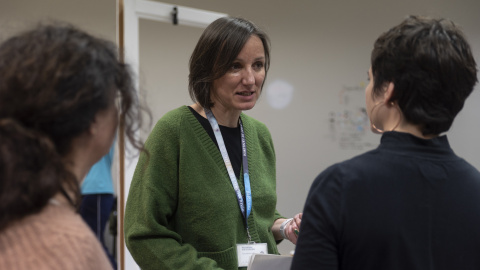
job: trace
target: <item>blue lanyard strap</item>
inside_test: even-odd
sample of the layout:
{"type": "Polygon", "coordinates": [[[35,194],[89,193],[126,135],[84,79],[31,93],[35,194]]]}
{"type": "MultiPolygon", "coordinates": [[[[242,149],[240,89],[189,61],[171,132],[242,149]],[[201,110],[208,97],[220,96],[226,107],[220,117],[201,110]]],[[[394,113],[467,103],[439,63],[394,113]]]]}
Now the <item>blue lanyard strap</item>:
{"type": "MultiPolygon", "coordinates": [[[[211,125],[222,156],[228,173],[233,187],[235,191],[239,206],[245,221],[248,235],[248,217],[250,215],[252,207],[252,199],[251,190],[248,167],[248,158],[246,148],[246,141],[242,122],[240,118],[239,122],[241,134],[242,154],[243,169],[244,175],[244,180],[246,203],[246,211],[245,208],[245,204],[238,183],[237,179],[234,173],[232,165],[230,161],[220,129],[217,121],[212,112],[208,109],[204,108],[207,118],[211,125]]],[[[250,235],[249,236],[250,241],[250,235]]]]}
{"type": "MultiPolygon", "coordinates": [[[[251,212],[252,206],[252,199],[250,181],[249,177],[248,160],[247,152],[246,147],[246,141],[242,123],[241,119],[239,119],[239,123],[241,132],[242,154],[242,158],[244,177],[245,194],[246,198],[247,212],[246,219],[247,219],[251,212]]],[[[248,227],[248,223],[247,221],[247,225],[248,227]]]]}

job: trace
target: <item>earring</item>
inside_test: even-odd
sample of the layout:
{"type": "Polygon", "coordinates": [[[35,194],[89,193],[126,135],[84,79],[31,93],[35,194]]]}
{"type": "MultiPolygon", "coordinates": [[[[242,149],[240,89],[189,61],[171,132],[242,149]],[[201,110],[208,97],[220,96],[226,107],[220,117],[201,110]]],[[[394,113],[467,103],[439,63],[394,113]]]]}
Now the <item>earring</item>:
{"type": "MultiPolygon", "coordinates": [[[[379,102],[375,104],[371,111],[370,116],[370,124],[371,128],[381,134],[385,132],[385,130],[380,129],[376,127],[372,120],[372,117],[374,110],[378,105],[382,104],[382,102],[379,102]]],[[[399,120],[395,126],[390,130],[388,131],[394,131],[399,125],[402,119],[402,114],[400,108],[393,102],[389,102],[389,105],[396,108],[398,112],[399,118],[399,120]]]]}
{"type": "Polygon", "coordinates": [[[376,127],[372,120],[373,113],[376,107],[382,103],[383,102],[379,102],[375,104],[371,110],[370,115],[369,113],[370,117],[369,115],[370,124],[371,128],[381,134],[384,133],[384,130],[382,130],[376,127]]]}

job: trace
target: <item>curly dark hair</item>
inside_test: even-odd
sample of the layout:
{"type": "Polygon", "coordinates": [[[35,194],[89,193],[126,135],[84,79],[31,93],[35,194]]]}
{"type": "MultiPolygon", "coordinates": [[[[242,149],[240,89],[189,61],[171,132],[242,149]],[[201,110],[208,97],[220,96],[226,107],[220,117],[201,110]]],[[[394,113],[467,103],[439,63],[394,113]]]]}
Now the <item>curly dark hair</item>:
{"type": "Polygon", "coordinates": [[[259,37],[263,44],[265,57],[265,80],[270,66],[270,43],[268,35],[251,22],[243,18],[227,17],[222,17],[211,23],[204,31],[199,39],[190,59],[189,88],[189,93],[192,100],[199,103],[203,107],[210,108],[214,105],[210,97],[210,92],[214,81],[224,75],[228,70],[246,43],[252,35],[259,37]]]}
{"type": "Polygon", "coordinates": [[[420,126],[423,135],[436,135],[449,130],[455,117],[462,108],[466,99],[473,90],[477,80],[477,68],[468,43],[460,28],[451,21],[446,19],[438,19],[415,16],[410,16],[401,23],[380,36],[375,42],[371,57],[371,64],[374,81],[373,95],[379,95],[385,82],[393,82],[395,90],[390,101],[397,102],[406,120],[411,123],[420,126]]]}
{"type": "Polygon", "coordinates": [[[40,211],[55,194],[62,192],[74,205],[79,203],[79,180],[67,169],[64,158],[70,151],[73,139],[88,130],[97,113],[119,102],[120,118],[125,120],[125,133],[131,143],[138,149],[143,149],[143,144],[133,135],[141,124],[141,116],[129,66],[120,62],[116,46],[111,42],[91,36],[71,25],[60,23],[46,25],[40,25],[33,29],[10,38],[0,45],[0,229],[5,228],[10,222],[40,211]],[[74,194],[75,198],[69,198],[66,189],[74,194]]]}

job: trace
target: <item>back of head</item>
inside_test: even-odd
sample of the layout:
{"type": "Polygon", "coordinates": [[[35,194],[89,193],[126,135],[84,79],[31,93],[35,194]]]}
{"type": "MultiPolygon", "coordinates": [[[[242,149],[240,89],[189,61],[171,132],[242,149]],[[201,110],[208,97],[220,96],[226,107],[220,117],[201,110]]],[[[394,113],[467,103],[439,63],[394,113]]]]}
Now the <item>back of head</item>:
{"type": "Polygon", "coordinates": [[[406,120],[412,124],[420,126],[423,135],[437,135],[448,130],[451,126],[455,117],[462,108],[466,99],[473,90],[477,80],[477,68],[468,43],[463,33],[454,23],[449,20],[410,16],[401,23],[380,36],[375,42],[371,58],[371,65],[374,78],[374,95],[380,94],[385,83],[394,82],[394,92],[390,101],[397,102],[406,120]]]}
{"type": "MultiPolygon", "coordinates": [[[[0,229],[12,221],[42,209],[51,197],[65,189],[79,197],[79,181],[67,169],[64,158],[68,155],[72,145],[72,140],[88,130],[96,114],[114,104],[117,94],[121,99],[121,112],[130,122],[134,121],[132,107],[135,102],[135,93],[128,67],[119,62],[115,45],[111,42],[96,38],[70,25],[56,24],[42,26],[10,38],[0,45],[0,211],[0,229]]],[[[127,122],[127,131],[133,133],[132,124],[127,122]]]]}
{"type": "Polygon", "coordinates": [[[243,18],[227,17],[222,17],[211,23],[204,31],[199,39],[190,59],[189,90],[190,95],[193,101],[198,103],[203,107],[209,108],[214,105],[210,99],[210,91],[213,84],[213,81],[221,77],[227,72],[238,55],[246,43],[252,35],[259,37],[263,44],[265,56],[265,71],[268,72],[270,61],[269,37],[264,32],[251,22],[243,18]]]}

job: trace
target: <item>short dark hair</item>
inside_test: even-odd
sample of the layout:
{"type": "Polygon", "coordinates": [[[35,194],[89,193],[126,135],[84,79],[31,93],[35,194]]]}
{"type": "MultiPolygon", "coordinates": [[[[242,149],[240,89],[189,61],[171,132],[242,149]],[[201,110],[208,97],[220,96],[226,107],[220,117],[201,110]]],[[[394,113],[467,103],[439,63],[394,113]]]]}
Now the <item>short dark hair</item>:
{"type": "Polygon", "coordinates": [[[414,16],[409,16],[405,20],[382,35],[376,40],[371,56],[371,64],[374,81],[373,95],[378,95],[386,82],[393,82],[395,90],[390,101],[397,102],[406,120],[411,123],[420,126],[423,135],[436,135],[449,130],[455,117],[462,108],[466,99],[473,90],[477,80],[477,68],[468,43],[462,31],[451,20],[414,16]]]}
{"type": "Polygon", "coordinates": [[[253,35],[259,37],[263,44],[265,56],[265,78],[270,65],[270,52],[269,39],[265,32],[261,30],[251,22],[245,19],[230,17],[222,17],[211,23],[203,32],[190,58],[189,89],[190,96],[194,102],[198,102],[202,107],[209,108],[215,106],[210,98],[210,92],[214,81],[224,75],[228,70],[248,40],[253,35]]]}
{"type": "Polygon", "coordinates": [[[79,180],[68,170],[63,158],[70,153],[73,139],[88,130],[98,112],[107,109],[119,99],[120,118],[125,120],[125,133],[134,146],[142,150],[142,144],[135,138],[134,133],[142,121],[137,106],[136,91],[132,82],[132,77],[129,67],[119,60],[116,46],[112,42],[94,37],[68,24],[54,23],[47,25],[40,25],[33,29],[10,38],[0,45],[0,214],[0,230],[13,221],[41,210],[53,195],[66,190],[74,193],[75,198],[70,198],[73,204],[79,203],[79,180]]]}

